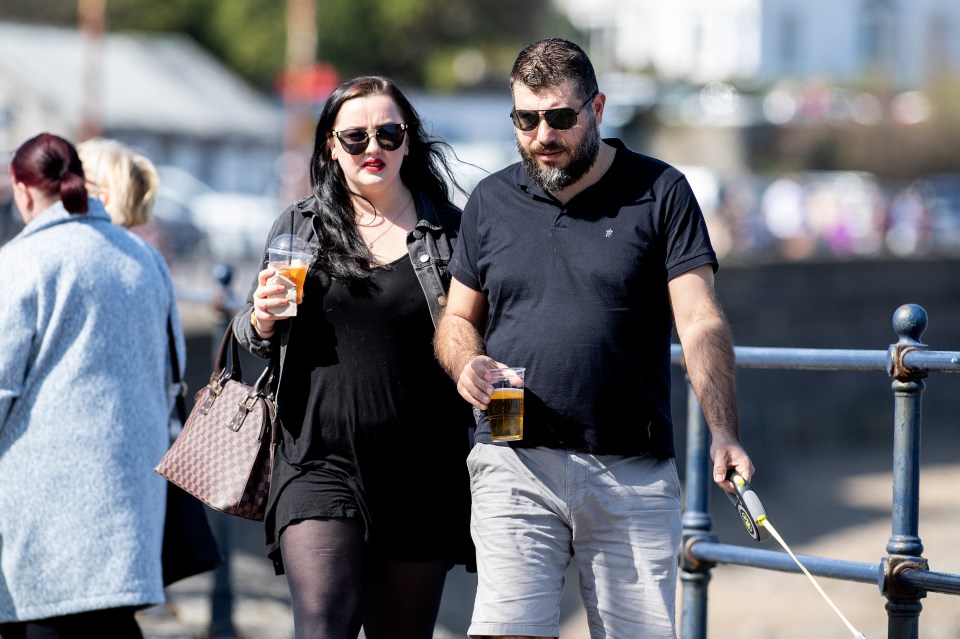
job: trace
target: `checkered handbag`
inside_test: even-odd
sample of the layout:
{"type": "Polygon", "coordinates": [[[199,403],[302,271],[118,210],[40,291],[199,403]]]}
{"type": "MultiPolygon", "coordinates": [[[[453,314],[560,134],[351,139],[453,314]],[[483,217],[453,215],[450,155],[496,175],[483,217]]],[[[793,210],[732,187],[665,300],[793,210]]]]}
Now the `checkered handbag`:
{"type": "Polygon", "coordinates": [[[232,326],[228,326],[221,343],[210,382],[196,394],[194,405],[179,435],[155,468],[156,472],[212,508],[247,519],[262,520],[265,513],[277,436],[275,425],[276,410],[271,391],[274,365],[268,365],[252,387],[243,382],[237,342],[232,331],[232,326]],[[228,346],[232,365],[227,367],[228,346]]]}

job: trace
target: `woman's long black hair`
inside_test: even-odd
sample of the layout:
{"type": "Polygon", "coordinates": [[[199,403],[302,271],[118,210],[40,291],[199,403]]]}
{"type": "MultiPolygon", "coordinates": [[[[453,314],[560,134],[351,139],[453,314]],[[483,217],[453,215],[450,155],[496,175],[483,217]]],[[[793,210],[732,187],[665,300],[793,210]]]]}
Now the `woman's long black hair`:
{"type": "Polygon", "coordinates": [[[420,117],[409,100],[394,82],[382,76],[360,76],[344,82],[335,89],[327,100],[318,120],[310,168],[312,191],[318,201],[322,233],[320,262],[329,275],[341,279],[365,278],[371,273],[374,257],[362,239],[355,222],[355,213],[350,192],[338,162],[331,158],[330,145],[333,139],[331,132],[340,109],[347,100],[378,95],[386,95],[394,101],[408,127],[406,131],[409,152],[403,159],[399,175],[403,183],[413,192],[419,192],[441,207],[449,201],[451,185],[458,188],[445,153],[449,146],[441,140],[430,138],[424,131],[420,117]]]}

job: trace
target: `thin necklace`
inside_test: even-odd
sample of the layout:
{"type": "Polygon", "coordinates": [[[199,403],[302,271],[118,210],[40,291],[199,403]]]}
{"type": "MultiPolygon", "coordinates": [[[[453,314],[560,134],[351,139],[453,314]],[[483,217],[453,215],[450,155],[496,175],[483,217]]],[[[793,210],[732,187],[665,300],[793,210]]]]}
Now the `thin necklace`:
{"type": "Polygon", "coordinates": [[[393,219],[389,219],[384,216],[384,220],[388,221],[389,223],[381,233],[374,238],[366,242],[369,249],[372,250],[375,243],[385,235],[390,230],[394,227],[396,222],[409,207],[413,201],[412,196],[405,206],[395,215],[393,219]]]}

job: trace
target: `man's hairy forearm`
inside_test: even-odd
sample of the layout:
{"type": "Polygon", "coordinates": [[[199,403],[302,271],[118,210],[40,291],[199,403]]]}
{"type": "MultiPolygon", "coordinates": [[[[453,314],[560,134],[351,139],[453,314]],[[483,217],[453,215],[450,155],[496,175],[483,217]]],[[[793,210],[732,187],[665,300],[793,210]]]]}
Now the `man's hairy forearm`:
{"type": "Polygon", "coordinates": [[[437,327],[434,338],[434,348],[437,359],[442,367],[452,379],[457,380],[467,363],[474,358],[484,354],[484,349],[482,339],[474,325],[467,320],[459,316],[444,314],[437,327]]]}
{"type": "Polygon", "coordinates": [[[713,437],[738,439],[737,396],[736,370],[732,336],[729,327],[721,315],[692,325],[685,333],[682,345],[688,376],[697,396],[707,424],[713,437]]]}

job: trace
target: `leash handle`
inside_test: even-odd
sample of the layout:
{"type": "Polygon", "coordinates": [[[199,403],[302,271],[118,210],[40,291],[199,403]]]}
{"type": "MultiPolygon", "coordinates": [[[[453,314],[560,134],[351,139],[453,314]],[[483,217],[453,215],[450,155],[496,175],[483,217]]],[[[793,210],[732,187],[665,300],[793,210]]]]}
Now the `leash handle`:
{"type": "Polygon", "coordinates": [[[724,491],[727,496],[735,507],[747,532],[755,541],[760,542],[770,538],[770,532],[761,524],[768,516],[758,496],[749,483],[740,475],[736,471],[731,469],[727,475],[727,480],[733,484],[735,492],[731,493],[724,491]]]}

